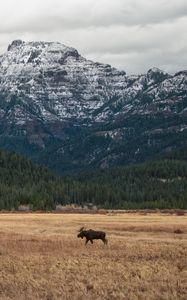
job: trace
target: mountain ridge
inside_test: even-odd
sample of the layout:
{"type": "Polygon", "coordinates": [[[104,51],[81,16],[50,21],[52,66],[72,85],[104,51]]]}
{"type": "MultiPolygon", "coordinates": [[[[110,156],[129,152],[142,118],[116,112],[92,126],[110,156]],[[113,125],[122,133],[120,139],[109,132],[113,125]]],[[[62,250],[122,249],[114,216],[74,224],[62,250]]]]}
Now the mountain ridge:
{"type": "Polygon", "coordinates": [[[97,167],[104,168],[117,165],[133,163],[144,161],[160,153],[172,150],[185,144],[187,140],[187,123],[186,119],[187,109],[187,71],[183,70],[171,75],[155,67],[149,70],[146,74],[128,76],[125,71],[120,71],[108,65],[90,61],[81,56],[77,50],[59,43],[48,42],[24,42],[20,40],[15,40],[9,46],[7,52],[0,56],[0,146],[29,156],[35,161],[43,164],[60,173],[78,171],[97,167]]]}

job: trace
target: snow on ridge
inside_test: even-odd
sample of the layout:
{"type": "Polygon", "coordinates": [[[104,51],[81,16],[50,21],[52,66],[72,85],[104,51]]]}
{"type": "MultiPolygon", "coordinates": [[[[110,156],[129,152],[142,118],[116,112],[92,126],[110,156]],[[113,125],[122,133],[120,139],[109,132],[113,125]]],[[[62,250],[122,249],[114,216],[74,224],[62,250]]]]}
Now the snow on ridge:
{"type": "MultiPolygon", "coordinates": [[[[141,112],[145,110],[141,105],[141,98],[144,93],[157,102],[162,100],[163,95],[168,95],[170,91],[186,90],[186,84],[184,79],[187,74],[182,72],[179,76],[171,76],[159,69],[155,67],[149,70],[147,74],[141,75],[127,76],[124,71],[119,71],[109,65],[91,61],[86,59],[80,55],[76,49],[57,42],[26,42],[19,40],[15,40],[9,45],[8,50],[0,58],[0,93],[5,96],[6,101],[10,101],[12,96],[16,96],[19,102],[27,106],[37,113],[37,117],[45,121],[52,120],[62,120],[66,118],[76,118],[79,120],[89,119],[97,122],[102,121],[115,116],[119,112],[115,110],[119,107],[120,112],[128,113],[131,111],[141,112]]],[[[146,112],[152,109],[148,107],[146,112]]]]}

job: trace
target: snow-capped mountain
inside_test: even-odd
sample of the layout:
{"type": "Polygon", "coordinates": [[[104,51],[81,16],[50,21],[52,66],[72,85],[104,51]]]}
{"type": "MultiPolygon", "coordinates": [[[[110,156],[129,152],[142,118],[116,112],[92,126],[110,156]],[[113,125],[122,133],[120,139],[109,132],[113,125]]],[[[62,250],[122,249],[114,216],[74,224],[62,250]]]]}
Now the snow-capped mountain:
{"type": "Polygon", "coordinates": [[[128,76],[124,71],[120,71],[108,65],[90,61],[81,56],[76,49],[58,43],[36,42],[24,42],[20,40],[16,40],[9,45],[7,51],[0,58],[0,146],[27,154],[37,161],[45,163],[53,168],[60,169],[62,163],[62,168],[67,170],[82,169],[94,166],[106,167],[112,165],[143,160],[160,152],[174,147],[185,142],[187,125],[186,117],[187,107],[187,71],[181,71],[174,75],[170,75],[156,68],[149,70],[147,74],[128,76]]]}
{"type": "Polygon", "coordinates": [[[31,104],[34,108],[34,117],[37,111],[38,117],[44,121],[64,120],[70,118],[75,118],[78,120],[92,118],[92,114],[96,109],[100,108],[116,93],[123,96],[123,91],[127,83],[125,72],[120,72],[108,65],[93,62],[85,59],[73,48],[67,47],[59,43],[46,43],[42,42],[26,43],[18,40],[12,42],[5,54],[0,57],[0,87],[1,91],[4,95],[9,94],[5,101],[10,101],[13,95],[20,99],[21,104],[16,106],[16,114],[18,123],[20,123],[20,109],[22,113],[21,123],[33,117],[29,116],[27,111],[22,111],[22,104],[27,107],[31,104]]]}

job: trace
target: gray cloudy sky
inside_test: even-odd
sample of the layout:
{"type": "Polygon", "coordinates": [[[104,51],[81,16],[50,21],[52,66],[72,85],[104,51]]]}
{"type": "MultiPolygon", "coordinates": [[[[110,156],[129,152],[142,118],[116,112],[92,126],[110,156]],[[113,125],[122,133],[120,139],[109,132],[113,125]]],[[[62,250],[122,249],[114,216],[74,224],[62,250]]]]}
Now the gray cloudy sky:
{"type": "Polygon", "coordinates": [[[15,39],[31,40],[58,41],[76,48],[81,54],[87,58],[110,64],[118,68],[126,70],[127,73],[142,73],[147,71],[151,67],[156,66],[169,72],[174,72],[178,70],[187,69],[187,0],[1,0],[0,19],[0,53],[4,52],[11,41],[15,39]]]}

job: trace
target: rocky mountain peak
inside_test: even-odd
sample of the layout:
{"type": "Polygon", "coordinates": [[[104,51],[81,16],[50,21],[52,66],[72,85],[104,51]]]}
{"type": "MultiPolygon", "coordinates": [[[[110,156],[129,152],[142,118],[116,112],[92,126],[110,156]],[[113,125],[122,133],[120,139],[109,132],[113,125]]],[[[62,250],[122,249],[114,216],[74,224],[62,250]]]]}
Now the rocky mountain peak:
{"type": "Polygon", "coordinates": [[[147,76],[148,80],[152,80],[155,84],[156,83],[160,82],[169,77],[169,75],[165,72],[158,68],[154,67],[150,69],[149,69],[147,73],[147,76]]]}
{"type": "Polygon", "coordinates": [[[146,74],[129,76],[123,71],[118,70],[109,65],[91,61],[81,56],[76,49],[69,47],[57,42],[26,42],[19,40],[15,40],[10,45],[7,52],[0,56],[0,145],[15,150],[17,149],[23,153],[29,153],[40,161],[44,155],[48,162],[56,159],[56,164],[59,165],[58,160],[68,164],[73,168],[80,164],[93,165],[99,164],[104,166],[114,164],[121,161],[130,162],[137,161],[139,157],[143,157],[145,153],[166,147],[170,143],[160,137],[161,133],[166,139],[171,137],[173,133],[183,135],[187,127],[186,119],[187,103],[187,71],[181,71],[172,76],[157,68],[150,69],[146,74]]]}
{"type": "Polygon", "coordinates": [[[187,70],[183,70],[181,71],[180,71],[176,73],[175,72],[175,76],[183,75],[181,76],[187,76],[187,70]]]}
{"type": "Polygon", "coordinates": [[[15,47],[19,47],[21,45],[25,43],[21,40],[13,40],[15,41],[11,41],[13,42],[9,45],[7,50],[10,51],[14,49],[15,47]]]}
{"type": "Polygon", "coordinates": [[[37,64],[41,64],[45,65],[46,63],[51,64],[62,64],[62,62],[70,57],[76,59],[80,56],[77,50],[71,47],[68,47],[60,43],[56,42],[25,42],[21,40],[14,40],[8,47],[8,51],[4,55],[4,60],[6,65],[6,60],[8,60],[9,66],[15,64],[13,63],[20,64],[25,64],[30,63],[37,64]]]}
{"type": "MultiPolygon", "coordinates": [[[[103,106],[106,102],[117,94],[117,98],[122,95],[127,82],[125,72],[119,71],[107,64],[96,63],[86,59],[81,56],[76,49],[69,47],[57,42],[25,42],[17,40],[11,43],[9,50],[0,57],[0,89],[4,95],[8,94],[8,99],[13,97],[19,99],[19,103],[26,103],[23,105],[37,107],[37,116],[45,121],[52,120],[62,120],[72,118],[76,118],[77,120],[92,119],[93,112],[103,106]]],[[[107,114],[102,112],[98,117],[98,120],[106,118],[107,114]]]]}

